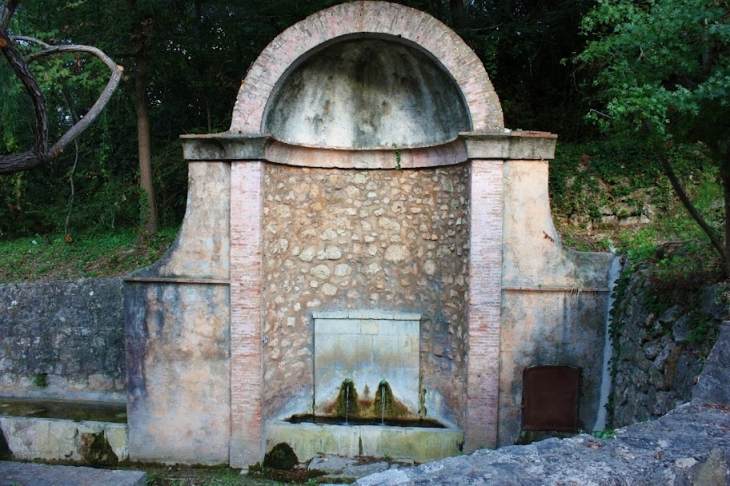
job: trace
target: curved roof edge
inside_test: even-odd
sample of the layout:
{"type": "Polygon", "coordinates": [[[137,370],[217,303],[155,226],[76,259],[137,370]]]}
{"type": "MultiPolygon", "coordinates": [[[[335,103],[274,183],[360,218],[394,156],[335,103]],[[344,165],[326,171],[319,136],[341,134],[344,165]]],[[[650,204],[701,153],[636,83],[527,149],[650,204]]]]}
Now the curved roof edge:
{"type": "Polygon", "coordinates": [[[393,3],[377,1],[359,1],[338,5],[322,10],[291,26],[274,39],[262,52],[249,70],[240,88],[234,108],[230,133],[261,133],[268,102],[281,80],[300,59],[314,49],[339,37],[345,36],[374,34],[396,36],[416,44],[438,61],[453,78],[461,90],[470,113],[473,130],[477,132],[488,132],[501,131],[504,127],[503,115],[499,99],[479,58],[455,32],[433,17],[419,10],[393,3]]]}

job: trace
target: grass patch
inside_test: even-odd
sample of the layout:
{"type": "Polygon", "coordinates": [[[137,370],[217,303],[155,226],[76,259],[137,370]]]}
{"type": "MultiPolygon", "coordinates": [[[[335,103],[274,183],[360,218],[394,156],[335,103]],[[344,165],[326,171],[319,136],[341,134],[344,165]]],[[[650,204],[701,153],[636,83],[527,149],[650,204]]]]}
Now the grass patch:
{"type": "Polygon", "coordinates": [[[107,233],[92,232],[79,234],[71,243],[66,242],[62,234],[21,238],[0,241],[0,254],[4,255],[0,263],[0,283],[55,279],[69,279],[87,277],[107,277],[124,275],[136,269],[150,265],[163,256],[177,234],[177,228],[164,228],[155,235],[141,238],[135,230],[128,229],[107,233]]]}

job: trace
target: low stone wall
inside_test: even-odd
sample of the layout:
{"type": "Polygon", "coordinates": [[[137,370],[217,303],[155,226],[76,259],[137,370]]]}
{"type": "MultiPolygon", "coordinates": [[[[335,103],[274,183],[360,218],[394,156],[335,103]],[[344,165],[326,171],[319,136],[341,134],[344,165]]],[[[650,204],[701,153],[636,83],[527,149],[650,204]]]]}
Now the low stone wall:
{"type": "Polygon", "coordinates": [[[39,418],[0,416],[0,436],[5,438],[9,452],[14,460],[31,461],[35,460],[50,461],[65,461],[86,464],[113,466],[128,459],[127,424],[88,421],[74,422],[76,421],[39,418]]]}
{"type": "Polygon", "coordinates": [[[125,401],[124,330],[122,291],[121,278],[5,284],[0,286],[0,395],[56,398],[84,400],[125,401]]]}
{"type": "Polygon", "coordinates": [[[698,292],[685,292],[680,289],[667,289],[651,275],[651,269],[647,264],[634,268],[628,263],[618,286],[618,293],[613,312],[612,336],[614,353],[612,406],[609,410],[613,427],[619,427],[660,417],[691,399],[692,389],[703,367],[703,363],[717,335],[717,330],[723,315],[723,308],[718,302],[717,289],[714,285],[698,292]]]}

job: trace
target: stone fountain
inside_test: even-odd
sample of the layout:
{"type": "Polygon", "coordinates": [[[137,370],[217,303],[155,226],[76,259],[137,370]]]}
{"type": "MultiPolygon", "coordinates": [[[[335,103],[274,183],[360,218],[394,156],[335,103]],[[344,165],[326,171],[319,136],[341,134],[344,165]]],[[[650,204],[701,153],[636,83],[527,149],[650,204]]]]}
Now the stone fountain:
{"type": "Polygon", "coordinates": [[[129,451],[131,460],[248,466],[262,460],[264,453],[280,441],[290,443],[302,460],[318,452],[406,457],[419,461],[515,442],[521,425],[522,370],[531,366],[562,365],[580,369],[580,422],[589,429],[597,418],[604,344],[610,255],[564,251],[551,220],[547,187],[548,162],[554,156],[555,134],[506,130],[499,100],[478,57],[453,31],[429,15],[401,5],[375,1],[355,1],[328,8],[287,29],[272,42],[249,69],[236,100],[230,129],[226,133],[182,136],[189,174],[187,213],[176,242],[162,261],[125,279],[125,309],[127,344],[129,451]],[[292,423],[292,418],[328,416],[349,424],[292,423]],[[376,425],[355,425],[356,414],[381,420],[376,425]],[[422,421],[401,427],[387,425],[390,419],[422,421]],[[424,428],[426,420],[443,428],[424,428]]]}

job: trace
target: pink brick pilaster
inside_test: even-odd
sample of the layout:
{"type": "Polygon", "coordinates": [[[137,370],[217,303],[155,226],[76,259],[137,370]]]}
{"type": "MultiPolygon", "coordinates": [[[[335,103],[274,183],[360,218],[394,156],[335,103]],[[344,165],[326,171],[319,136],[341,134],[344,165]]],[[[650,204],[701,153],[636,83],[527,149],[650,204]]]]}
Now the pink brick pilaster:
{"type": "Polygon", "coordinates": [[[231,418],[230,465],[234,467],[244,467],[263,460],[262,420],[261,415],[262,381],[261,310],[262,260],[262,189],[263,163],[259,161],[232,162],[231,173],[230,249],[230,295],[231,305],[230,328],[231,418]]]}
{"type": "Polygon", "coordinates": [[[501,300],[503,160],[471,160],[471,204],[468,320],[469,324],[467,374],[467,406],[465,420],[465,452],[470,452],[482,447],[495,447],[497,442],[501,300]]]}

